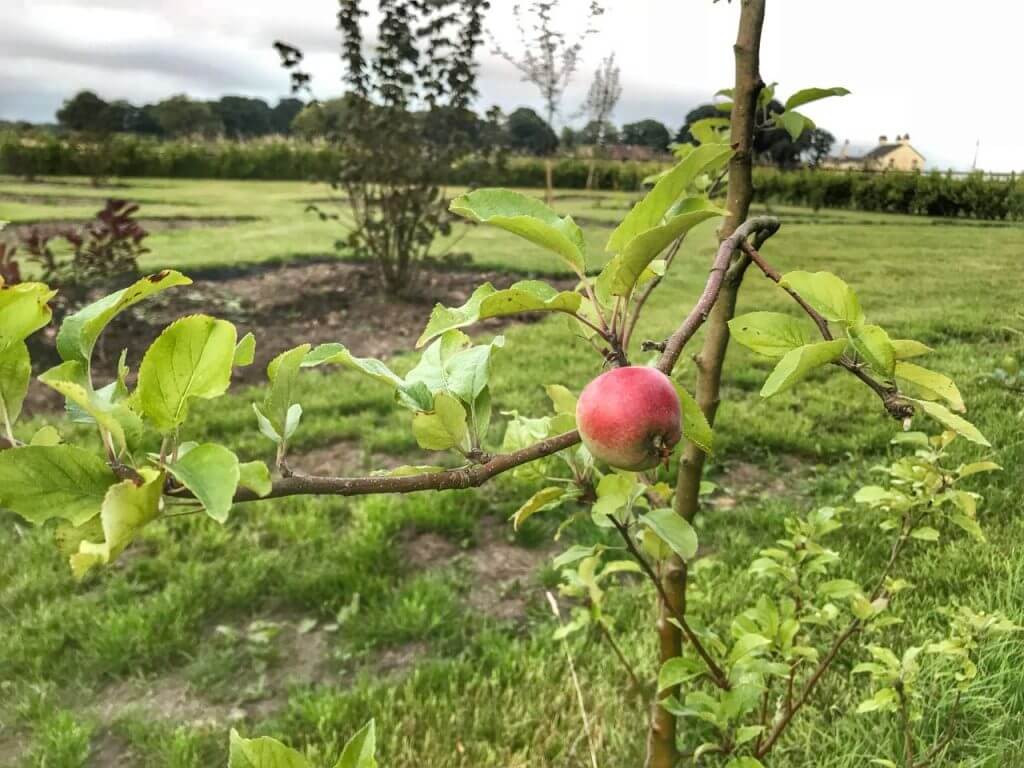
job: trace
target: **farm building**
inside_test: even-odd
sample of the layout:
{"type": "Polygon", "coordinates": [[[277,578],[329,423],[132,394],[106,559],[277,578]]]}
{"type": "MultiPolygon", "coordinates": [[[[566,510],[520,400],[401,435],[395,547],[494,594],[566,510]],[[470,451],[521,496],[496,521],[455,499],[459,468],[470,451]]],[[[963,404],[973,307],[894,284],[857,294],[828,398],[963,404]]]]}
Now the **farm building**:
{"type": "Polygon", "coordinates": [[[891,141],[884,135],[880,136],[878,145],[863,156],[854,156],[849,154],[849,141],[845,142],[838,156],[827,157],[822,165],[827,168],[843,170],[856,170],[879,171],[891,170],[908,172],[924,169],[925,157],[910,145],[910,134],[904,134],[891,141]]]}

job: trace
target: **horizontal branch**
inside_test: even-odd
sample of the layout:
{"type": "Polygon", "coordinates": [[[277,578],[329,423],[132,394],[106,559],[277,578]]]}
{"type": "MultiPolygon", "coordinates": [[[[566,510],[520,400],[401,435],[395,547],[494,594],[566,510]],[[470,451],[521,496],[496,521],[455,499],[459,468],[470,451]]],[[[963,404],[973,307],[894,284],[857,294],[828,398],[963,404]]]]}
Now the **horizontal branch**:
{"type": "Polygon", "coordinates": [[[276,480],[270,493],[262,498],[247,489],[240,489],[235,498],[235,503],[299,495],[324,495],[347,496],[412,492],[427,490],[448,490],[478,487],[493,477],[521,465],[540,459],[577,444],[580,440],[579,433],[574,430],[551,437],[512,453],[500,454],[481,464],[443,471],[403,476],[328,477],[296,475],[276,480]]]}
{"type": "Polygon", "coordinates": [[[710,272],[709,278],[701,295],[691,311],[678,328],[667,340],[656,367],[667,375],[670,375],[684,347],[707,318],[718,297],[727,271],[735,253],[744,244],[746,239],[756,233],[760,233],[767,237],[777,231],[780,225],[779,220],[774,217],[765,216],[750,219],[742,224],[727,238],[721,242],[710,272]]]}

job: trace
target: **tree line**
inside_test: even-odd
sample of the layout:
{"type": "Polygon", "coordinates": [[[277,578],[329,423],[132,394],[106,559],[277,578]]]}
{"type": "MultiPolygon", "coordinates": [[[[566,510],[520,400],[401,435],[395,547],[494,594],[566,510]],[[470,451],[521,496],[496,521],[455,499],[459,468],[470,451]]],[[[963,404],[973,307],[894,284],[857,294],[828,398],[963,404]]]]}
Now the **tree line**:
{"type": "MultiPolygon", "coordinates": [[[[230,95],[214,100],[197,100],[181,93],[151,104],[136,105],[124,100],[107,101],[92,91],[83,90],[66,100],[56,114],[58,130],[97,136],[129,134],[168,139],[190,136],[247,139],[276,135],[315,139],[338,134],[355,112],[352,94],[308,103],[296,97],[281,98],[275,106],[260,98],[230,95]]],[[[702,119],[723,114],[715,104],[707,103],[690,110],[679,128],[674,131],[658,119],[648,118],[619,125],[609,120],[588,120],[582,127],[564,126],[559,132],[536,110],[522,106],[506,114],[495,106],[482,115],[469,111],[467,122],[477,148],[484,151],[503,149],[518,154],[539,156],[576,153],[581,147],[618,145],[643,148],[654,154],[668,153],[673,143],[699,143],[690,133],[690,125],[702,119]]],[[[778,128],[762,132],[755,145],[756,161],[784,168],[818,164],[829,152],[835,140],[832,134],[821,128],[807,130],[795,142],[784,129],[778,128]]],[[[773,100],[768,112],[781,113],[784,107],[773,100]]],[[[29,127],[23,123],[11,127],[29,127]]]]}

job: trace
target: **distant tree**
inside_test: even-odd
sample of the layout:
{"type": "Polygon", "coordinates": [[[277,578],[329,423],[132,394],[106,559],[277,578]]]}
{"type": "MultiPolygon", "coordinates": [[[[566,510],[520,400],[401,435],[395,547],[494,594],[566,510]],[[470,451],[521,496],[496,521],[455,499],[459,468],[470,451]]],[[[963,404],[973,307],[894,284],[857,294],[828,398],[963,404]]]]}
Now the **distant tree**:
{"type": "MultiPolygon", "coordinates": [[[[552,127],[560,108],[562,97],[578,66],[584,41],[597,31],[595,21],[605,11],[599,0],[591,0],[585,23],[578,25],[582,30],[573,42],[569,42],[565,33],[553,28],[553,13],[558,5],[558,0],[533,0],[525,10],[518,2],[512,7],[520,34],[521,53],[513,54],[499,45],[495,45],[495,51],[520,71],[524,80],[534,84],[540,91],[543,100],[547,126],[552,127]]],[[[550,156],[546,161],[546,198],[549,205],[553,198],[553,166],[550,156]]],[[[549,152],[557,148],[557,135],[555,141],[549,152]]]]}
{"type": "Polygon", "coordinates": [[[152,107],[152,114],[164,133],[169,136],[176,137],[192,135],[213,136],[220,132],[223,127],[219,118],[208,103],[194,100],[183,94],[163,100],[152,107]]]}
{"type": "Polygon", "coordinates": [[[690,132],[690,126],[694,123],[700,120],[712,117],[722,117],[727,115],[712,104],[707,104],[699,106],[687,113],[684,123],[677,133],[675,138],[675,142],[680,143],[698,143],[690,132]]]}
{"type": "Polygon", "coordinates": [[[662,123],[653,119],[646,119],[636,122],[623,125],[620,141],[626,145],[647,147],[656,152],[665,152],[671,139],[669,129],[662,123]]]}
{"type": "Polygon", "coordinates": [[[805,153],[805,157],[808,163],[811,167],[818,167],[821,163],[830,153],[835,142],[835,138],[829,131],[819,128],[815,128],[809,132],[808,141],[808,147],[805,153]]]}
{"type": "Polygon", "coordinates": [[[226,137],[235,139],[262,136],[271,132],[271,109],[267,103],[261,99],[238,96],[225,96],[210,104],[211,109],[223,126],[223,132],[226,137]]]}
{"type": "MultiPolygon", "coordinates": [[[[758,162],[773,165],[782,169],[799,167],[805,157],[810,164],[815,165],[828,154],[835,138],[827,131],[817,128],[805,131],[794,141],[788,131],[781,127],[770,124],[771,118],[786,111],[783,104],[773,98],[759,112],[760,122],[753,136],[753,151],[758,162]]],[[[675,140],[681,143],[699,143],[690,132],[690,127],[699,120],[715,117],[726,117],[728,113],[722,111],[712,104],[698,106],[687,114],[685,122],[675,140]]]]}
{"type": "Polygon", "coordinates": [[[587,97],[580,111],[590,118],[586,129],[592,126],[597,130],[592,140],[586,142],[594,145],[595,150],[592,154],[587,178],[585,186],[588,190],[592,188],[597,158],[607,143],[617,143],[618,137],[610,135],[609,130],[616,131],[609,120],[622,93],[620,81],[620,68],[615,65],[614,53],[604,59],[596,72],[589,88],[587,97]]]}
{"type": "Polygon", "coordinates": [[[548,123],[532,109],[523,107],[516,110],[509,114],[507,122],[507,129],[510,148],[516,151],[537,155],[548,155],[558,147],[558,139],[554,131],[548,123]]]}
{"type": "Polygon", "coordinates": [[[581,144],[580,133],[570,126],[564,126],[560,132],[559,141],[559,146],[566,151],[573,151],[581,144]]]}
{"type": "MultiPolygon", "coordinates": [[[[340,0],[337,18],[342,37],[342,55],[351,96],[345,103],[345,130],[327,135],[338,145],[343,162],[333,185],[344,191],[354,226],[348,228],[346,246],[377,266],[383,283],[393,293],[408,294],[418,287],[417,278],[437,236],[450,232],[448,201],[438,181],[456,163],[474,150],[473,137],[479,133],[479,118],[468,108],[476,93],[475,53],[482,40],[482,26],[488,0],[433,0],[427,1],[379,0],[379,19],[375,46],[365,46],[361,22],[367,14],[360,0],[340,0]]],[[[302,52],[280,41],[274,44],[285,67],[291,71],[293,91],[310,90],[310,76],[301,70],[302,52]]]]}
{"type": "Polygon", "coordinates": [[[59,124],[64,128],[75,131],[92,132],[104,132],[104,127],[105,114],[108,108],[108,103],[91,91],[81,91],[70,99],[65,101],[56,114],[59,124]]]}
{"type": "Polygon", "coordinates": [[[578,137],[581,144],[599,146],[609,144],[616,144],[620,142],[620,134],[618,129],[613,123],[609,122],[600,123],[592,120],[585,125],[578,133],[578,137]]]}
{"type": "Polygon", "coordinates": [[[273,133],[284,135],[290,133],[292,123],[296,116],[304,109],[304,104],[300,99],[290,97],[280,99],[275,107],[272,109],[270,117],[270,126],[273,133]]]}
{"type": "Polygon", "coordinates": [[[344,96],[322,101],[314,101],[303,107],[291,122],[290,131],[296,135],[308,139],[342,135],[348,129],[348,121],[357,115],[357,97],[352,93],[344,96]]]}

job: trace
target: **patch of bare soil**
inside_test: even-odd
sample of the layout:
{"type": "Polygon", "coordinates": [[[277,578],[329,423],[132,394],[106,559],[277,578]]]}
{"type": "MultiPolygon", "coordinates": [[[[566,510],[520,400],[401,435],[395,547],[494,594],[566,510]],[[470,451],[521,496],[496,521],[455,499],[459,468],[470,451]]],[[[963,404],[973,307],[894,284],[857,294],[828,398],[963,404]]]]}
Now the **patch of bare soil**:
{"type": "MultiPolygon", "coordinates": [[[[260,675],[252,674],[258,683],[236,692],[233,701],[213,701],[191,684],[181,669],[155,678],[144,680],[133,679],[115,683],[104,690],[92,712],[105,731],[104,739],[108,739],[110,726],[120,718],[130,714],[146,718],[193,726],[222,728],[224,724],[248,718],[263,719],[279,711],[286,705],[288,689],[295,685],[312,685],[323,681],[328,677],[327,668],[331,650],[328,632],[323,628],[303,626],[294,622],[272,622],[279,631],[272,639],[274,651],[273,660],[260,675]]],[[[115,751],[117,744],[108,748],[115,751]]]]}
{"type": "Polygon", "coordinates": [[[92,713],[102,726],[109,726],[122,717],[133,714],[148,718],[195,726],[217,726],[229,720],[233,711],[232,707],[207,701],[178,671],[160,677],[147,680],[131,680],[121,681],[106,688],[102,695],[101,703],[94,708],[92,713]]]}
{"type": "Polygon", "coordinates": [[[481,519],[477,534],[477,546],[464,552],[448,540],[436,533],[426,532],[401,537],[399,543],[403,561],[416,570],[443,566],[455,560],[463,561],[472,576],[472,589],[466,597],[467,604],[474,610],[500,620],[521,621],[525,616],[528,603],[543,591],[536,578],[538,569],[555,554],[557,547],[524,548],[511,541],[511,528],[509,522],[493,517],[481,519]]]}
{"type": "Polygon", "coordinates": [[[555,554],[556,548],[553,543],[545,547],[525,548],[510,541],[511,529],[509,521],[489,517],[482,520],[478,534],[478,546],[468,553],[469,566],[474,577],[472,589],[467,598],[468,604],[477,611],[501,620],[520,621],[525,617],[529,602],[544,591],[536,577],[538,569],[555,554]]]}
{"type": "Polygon", "coordinates": [[[800,495],[800,481],[805,473],[803,464],[797,457],[785,456],[780,459],[780,468],[773,471],[753,463],[742,461],[729,462],[724,466],[722,475],[715,479],[722,491],[711,498],[710,505],[720,509],[731,509],[745,499],[762,496],[769,496],[793,498],[800,495]]]}
{"type": "MultiPolygon", "coordinates": [[[[263,383],[267,363],[279,353],[304,341],[314,344],[341,341],[356,355],[384,358],[413,348],[436,301],[455,307],[465,302],[475,288],[488,280],[501,289],[524,277],[496,271],[426,270],[421,277],[419,299],[397,298],[383,291],[372,266],[327,260],[206,271],[194,276],[195,284],[167,291],[119,315],[103,334],[94,354],[94,368],[100,381],[113,377],[121,349],[128,348],[128,364],[135,370],[146,348],[167,324],[180,316],[202,312],[229,320],[238,326],[239,336],[251,331],[257,338],[255,365],[235,370],[235,383],[263,383]]],[[[32,337],[34,362],[41,371],[56,363],[55,328],[32,337]]],[[[26,411],[61,408],[61,399],[41,385],[33,383],[26,411]]],[[[516,321],[528,321],[537,315],[514,318],[494,318],[478,325],[492,332],[516,321]]],[[[560,289],[572,289],[574,282],[568,279],[554,279],[549,281],[560,289]]]]}
{"type": "MultiPolygon", "coordinates": [[[[361,475],[378,470],[390,470],[410,463],[410,458],[377,452],[366,453],[357,441],[341,440],[328,445],[301,452],[293,452],[288,454],[288,465],[294,471],[307,475],[334,476],[361,475]]],[[[447,455],[443,453],[426,452],[417,456],[416,463],[441,465],[447,455]]]]}
{"type": "Polygon", "coordinates": [[[15,732],[8,726],[0,726],[0,760],[10,760],[10,765],[20,765],[23,759],[27,756],[30,744],[30,739],[27,733],[15,732]]]}
{"type": "Polygon", "coordinates": [[[427,655],[429,648],[427,643],[420,641],[415,641],[373,652],[367,668],[379,677],[389,677],[393,679],[402,675],[413,667],[419,660],[427,655]]]}

